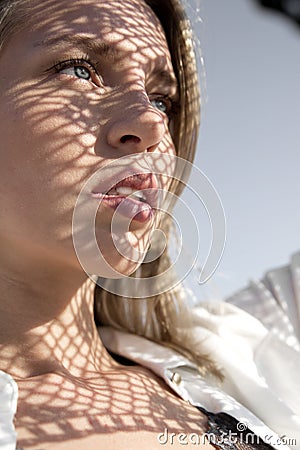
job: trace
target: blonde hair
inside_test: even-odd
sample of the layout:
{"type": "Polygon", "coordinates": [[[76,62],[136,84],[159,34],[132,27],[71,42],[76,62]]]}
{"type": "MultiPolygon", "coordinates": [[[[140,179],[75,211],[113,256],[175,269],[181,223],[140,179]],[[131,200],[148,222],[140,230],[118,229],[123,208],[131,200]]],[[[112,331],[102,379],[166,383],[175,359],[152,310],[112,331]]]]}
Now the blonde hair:
{"type": "Polygon", "coordinates": [[[26,1],[22,0],[1,0],[0,3],[0,49],[2,49],[6,42],[9,37],[13,34],[17,32],[23,27],[26,22],[26,12],[25,5],[26,1]]]}

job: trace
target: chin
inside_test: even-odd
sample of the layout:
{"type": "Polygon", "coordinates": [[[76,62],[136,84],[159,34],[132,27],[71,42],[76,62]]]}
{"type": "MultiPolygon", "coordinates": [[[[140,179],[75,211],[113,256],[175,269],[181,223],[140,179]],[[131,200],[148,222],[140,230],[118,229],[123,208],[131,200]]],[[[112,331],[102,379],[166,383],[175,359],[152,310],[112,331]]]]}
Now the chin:
{"type": "Polygon", "coordinates": [[[106,251],[102,253],[107,263],[112,270],[109,278],[116,279],[130,276],[140,267],[146,255],[148,249],[148,245],[143,245],[143,239],[137,237],[136,233],[128,232],[126,236],[121,238],[115,236],[112,238],[113,244],[111,251],[106,251]]]}

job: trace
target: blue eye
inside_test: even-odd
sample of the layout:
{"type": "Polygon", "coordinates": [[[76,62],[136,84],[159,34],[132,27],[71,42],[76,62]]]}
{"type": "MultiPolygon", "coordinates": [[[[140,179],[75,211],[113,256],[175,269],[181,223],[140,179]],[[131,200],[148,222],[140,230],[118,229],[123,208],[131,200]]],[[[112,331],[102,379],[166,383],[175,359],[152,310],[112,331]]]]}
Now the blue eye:
{"type": "Polygon", "coordinates": [[[162,98],[152,99],[151,102],[152,106],[159,110],[160,111],[165,114],[168,114],[169,110],[169,105],[170,101],[171,100],[162,98]]]}
{"type": "Polygon", "coordinates": [[[63,73],[68,75],[75,76],[75,77],[89,81],[91,78],[91,74],[89,69],[84,66],[74,66],[67,67],[60,69],[59,73],[63,73]]]}
{"type": "Polygon", "coordinates": [[[68,60],[62,61],[54,65],[53,68],[58,73],[63,74],[80,79],[81,80],[85,80],[89,82],[92,82],[98,86],[100,86],[102,82],[102,79],[98,73],[96,69],[96,65],[89,61],[90,60],[86,57],[82,58],[72,58],[68,60]]]}
{"type": "Polygon", "coordinates": [[[82,66],[74,66],[74,72],[77,77],[80,78],[88,80],[92,77],[91,76],[90,72],[86,67],[82,66]]]}

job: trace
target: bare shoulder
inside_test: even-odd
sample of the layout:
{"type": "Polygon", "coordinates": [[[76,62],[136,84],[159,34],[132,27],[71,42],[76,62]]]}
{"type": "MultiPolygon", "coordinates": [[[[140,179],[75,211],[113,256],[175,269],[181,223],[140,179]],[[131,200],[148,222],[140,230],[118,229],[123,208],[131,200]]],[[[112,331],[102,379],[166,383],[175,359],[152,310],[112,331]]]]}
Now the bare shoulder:
{"type": "Polygon", "coordinates": [[[165,448],[175,450],[190,446],[194,448],[197,439],[197,447],[209,447],[209,443],[203,443],[201,438],[207,430],[207,419],[197,409],[175,396],[162,381],[146,370],[137,368],[126,368],[126,369],[110,371],[95,377],[81,379],[55,374],[44,375],[18,382],[20,395],[16,420],[16,427],[18,435],[18,446],[24,450],[73,450],[105,448],[123,450],[141,450],[141,441],[144,447],[152,450],[165,448]]]}

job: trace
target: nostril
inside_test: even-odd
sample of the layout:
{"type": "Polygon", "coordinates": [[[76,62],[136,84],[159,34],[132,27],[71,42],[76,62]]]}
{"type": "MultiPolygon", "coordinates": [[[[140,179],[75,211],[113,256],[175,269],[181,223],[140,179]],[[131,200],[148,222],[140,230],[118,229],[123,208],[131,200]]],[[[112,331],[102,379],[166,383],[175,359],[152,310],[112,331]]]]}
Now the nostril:
{"type": "Polygon", "coordinates": [[[140,143],[141,139],[139,137],[132,135],[125,135],[121,137],[120,142],[123,143],[127,143],[125,142],[130,141],[134,143],[140,143]]]}

